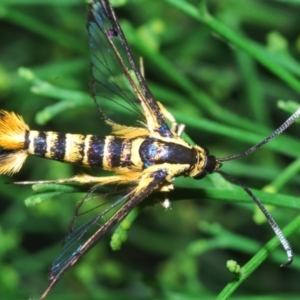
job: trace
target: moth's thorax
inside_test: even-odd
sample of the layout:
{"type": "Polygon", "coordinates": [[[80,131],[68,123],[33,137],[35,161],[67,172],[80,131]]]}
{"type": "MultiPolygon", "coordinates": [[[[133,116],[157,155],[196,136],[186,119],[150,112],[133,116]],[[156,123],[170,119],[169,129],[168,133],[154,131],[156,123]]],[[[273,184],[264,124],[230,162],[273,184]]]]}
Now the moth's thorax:
{"type": "Polygon", "coordinates": [[[169,142],[164,140],[148,137],[140,146],[139,153],[144,166],[144,167],[148,167],[152,165],[162,164],[166,163],[171,164],[194,165],[197,160],[197,155],[196,150],[192,147],[188,147],[171,141],[169,142]]]}

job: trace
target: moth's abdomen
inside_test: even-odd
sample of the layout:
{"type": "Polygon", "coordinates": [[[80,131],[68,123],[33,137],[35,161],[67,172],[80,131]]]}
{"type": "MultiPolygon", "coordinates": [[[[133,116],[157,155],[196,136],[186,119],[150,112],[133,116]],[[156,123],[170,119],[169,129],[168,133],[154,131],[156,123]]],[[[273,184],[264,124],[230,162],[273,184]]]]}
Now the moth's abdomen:
{"type": "MultiPolygon", "coordinates": [[[[0,174],[8,174],[10,175],[19,171],[28,155],[34,155],[40,157],[68,163],[73,163],[88,167],[101,168],[107,170],[132,166],[132,140],[113,136],[105,136],[105,137],[93,135],[68,134],[53,132],[31,131],[28,126],[21,117],[15,114],[0,110],[0,148],[2,148],[0,155],[0,174]]],[[[133,160],[139,164],[139,158],[134,154],[133,160]]]]}
{"type": "Polygon", "coordinates": [[[98,168],[109,170],[115,169],[121,167],[125,167],[131,165],[131,140],[112,136],[83,135],[79,134],[66,134],[54,132],[30,131],[28,134],[28,140],[26,143],[28,146],[27,153],[40,157],[68,163],[73,163],[87,167],[98,168]]]}
{"type": "Polygon", "coordinates": [[[109,136],[103,137],[92,135],[86,135],[86,148],[84,158],[82,164],[88,167],[94,167],[101,168],[107,170],[111,170],[124,167],[128,167],[132,164],[131,160],[132,140],[124,138],[120,138],[113,136],[109,136]]]}
{"type": "Polygon", "coordinates": [[[75,163],[80,164],[84,164],[85,160],[84,159],[87,146],[86,145],[86,141],[88,137],[83,135],[77,134],[66,134],[55,132],[33,131],[29,131],[26,138],[27,150],[26,148],[28,154],[34,155],[39,157],[46,158],[63,162],[75,163]]]}

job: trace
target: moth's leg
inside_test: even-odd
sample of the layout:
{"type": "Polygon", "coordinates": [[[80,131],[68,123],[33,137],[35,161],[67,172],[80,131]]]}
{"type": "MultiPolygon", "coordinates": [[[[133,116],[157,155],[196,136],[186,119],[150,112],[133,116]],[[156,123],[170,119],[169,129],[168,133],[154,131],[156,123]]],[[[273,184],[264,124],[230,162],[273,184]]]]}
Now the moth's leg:
{"type": "Polygon", "coordinates": [[[163,170],[165,171],[167,175],[165,179],[161,185],[157,188],[156,192],[160,192],[164,193],[164,200],[160,202],[163,207],[167,209],[170,209],[171,205],[168,195],[170,191],[174,190],[174,186],[172,183],[173,178],[177,176],[179,175],[177,174],[183,174],[185,170],[189,169],[189,165],[183,165],[177,164],[177,165],[165,163],[165,164],[151,166],[142,171],[144,172],[142,173],[147,173],[152,174],[159,171],[159,170],[163,170]]]}
{"type": "Polygon", "coordinates": [[[161,187],[156,191],[159,192],[163,192],[164,196],[164,197],[163,201],[160,197],[159,202],[166,210],[171,209],[171,201],[170,201],[168,196],[170,191],[173,190],[174,190],[174,185],[167,181],[165,181],[161,187]]]}
{"type": "Polygon", "coordinates": [[[131,171],[130,176],[126,173],[118,175],[106,176],[99,177],[95,176],[91,176],[86,174],[83,174],[77,175],[71,178],[53,180],[27,181],[13,182],[13,184],[27,185],[40,184],[51,184],[49,183],[58,184],[66,184],[70,183],[77,184],[94,184],[98,185],[113,184],[117,183],[122,184],[134,182],[138,180],[138,177],[140,177],[140,173],[132,172],[131,171]]]}
{"type": "Polygon", "coordinates": [[[164,200],[162,201],[160,201],[160,203],[166,210],[171,209],[171,201],[169,200],[168,193],[164,193],[164,200]]]}
{"type": "Polygon", "coordinates": [[[166,183],[161,187],[159,191],[164,193],[164,199],[160,201],[160,203],[166,210],[171,209],[171,201],[170,201],[168,196],[170,191],[173,190],[174,190],[174,185],[168,182],[164,182],[166,183]]]}
{"type": "Polygon", "coordinates": [[[13,184],[27,185],[40,184],[52,184],[50,183],[57,184],[63,184],[74,183],[85,184],[98,182],[98,181],[100,177],[89,176],[89,175],[84,174],[82,175],[77,175],[71,178],[60,179],[54,180],[49,180],[29,181],[25,181],[13,182],[13,184]]]}
{"type": "Polygon", "coordinates": [[[168,111],[166,109],[163,105],[162,103],[158,102],[158,105],[162,113],[167,120],[171,122],[171,131],[177,135],[177,136],[181,136],[185,129],[185,126],[186,125],[177,123],[173,115],[168,111]]]}

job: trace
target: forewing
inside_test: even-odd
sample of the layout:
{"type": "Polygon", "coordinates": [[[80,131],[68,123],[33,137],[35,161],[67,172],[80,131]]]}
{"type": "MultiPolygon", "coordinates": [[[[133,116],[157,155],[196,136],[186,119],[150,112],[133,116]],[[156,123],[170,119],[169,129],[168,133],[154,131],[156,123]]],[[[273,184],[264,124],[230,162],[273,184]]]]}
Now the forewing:
{"type": "MultiPolygon", "coordinates": [[[[163,136],[173,136],[165,121],[161,111],[138,68],[132,53],[109,1],[103,0],[93,0],[89,6],[88,27],[92,60],[91,70],[93,79],[92,84],[92,93],[96,102],[99,107],[104,107],[104,100],[110,100],[111,112],[115,115],[125,109],[131,113],[132,118],[136,119],[142,116],[146,117],[148,129],[152,132],[157,132],[163,136]]],[[[109,110],[107,107],[105,115],[109,115],[109,110]]]]}
{"type": "Polygon", "coordinates": [[[63,249],[61,254],[56,258],[51,267],[49,277],[50,279],[55,278],[68,263],[72,258],[80,249],[87,239],[95,233],[125,202],[129,199],[133,189],[127,186],[117,190],[114,185],[110,187],[106,186],[102,187],[96,191],[90,192],[79,202],[76,208],[74,217],[70,225],[70,232],[63,241],[63,249]],[[103,189],[106,191],[102,193],[103,189]]]}
{"type": "Polygon", "coordinates": [[[84,255],[114,226],[125,218],[132,209],[140,203],[162,184],[168,174],[163,170],[159,170],[154,173],[145,175],[141,179],[136,187],[132,189],[124,195],[119,197],[115,202],[111,204],[94,218],[71,232],[66,238],[64,248],[62,253],[54,262],[51,267],[49,276],[50,282],[47,288],[41,297],[43,300],[58,280],[60,276],[76,263],[84,255]],[[114,209],[118,210],[110,217],[106,220],[103,218],[114,209]],[[89,237],[85,237],[91,228],[94,232],[89,237]]]}

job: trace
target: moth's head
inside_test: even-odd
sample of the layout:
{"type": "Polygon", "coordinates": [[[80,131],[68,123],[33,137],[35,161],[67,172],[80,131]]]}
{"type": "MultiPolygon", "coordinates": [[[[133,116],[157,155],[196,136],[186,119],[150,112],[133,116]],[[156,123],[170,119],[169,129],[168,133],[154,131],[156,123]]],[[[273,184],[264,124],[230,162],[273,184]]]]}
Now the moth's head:
{"type": "Polygon", "coordinates": [[[215,156],[209,154],[208,150],[205,150],[207,149],[196,146],[195,149],[197,153],[197,161],[195,165],[191,171],[190,172],[190,176],[197,180],[203,178],[208,174],[214,173],[217,170],[223,165],[217,161],[215,156]]]}
{"type": "Polygon", "coordinates": [[[199,173],[194,176],[193,177],[193,178],[198,180],[203,178],[208,174],[214,173],[217,170],[222,166],[222,164],[217,162],[215,156],[211,155],[208,155],[206,158],[206,163],[204,167],[199,173]]]}

